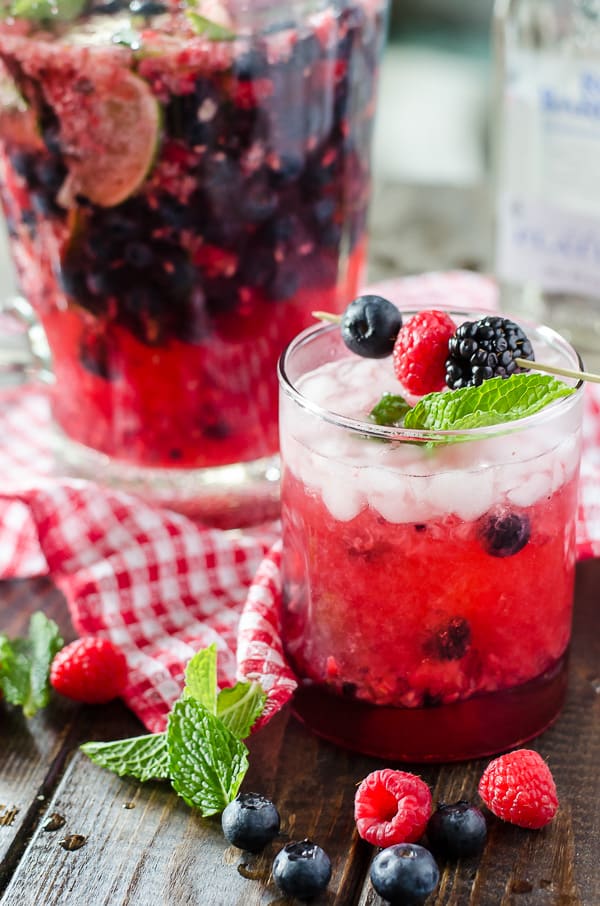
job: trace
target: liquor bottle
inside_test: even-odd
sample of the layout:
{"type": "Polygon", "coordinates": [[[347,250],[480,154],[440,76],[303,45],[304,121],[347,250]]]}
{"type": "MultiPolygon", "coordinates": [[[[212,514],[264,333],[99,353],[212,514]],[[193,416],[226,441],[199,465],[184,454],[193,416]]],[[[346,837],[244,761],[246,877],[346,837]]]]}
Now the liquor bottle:
{"type": "Polygon", "coordinates": [[[502,309],[553,325],[574,344],[589,368],[600,366],[600,0],[496,0],[494,15],[495,84],[496,270],[500,282],[502,309]]]}

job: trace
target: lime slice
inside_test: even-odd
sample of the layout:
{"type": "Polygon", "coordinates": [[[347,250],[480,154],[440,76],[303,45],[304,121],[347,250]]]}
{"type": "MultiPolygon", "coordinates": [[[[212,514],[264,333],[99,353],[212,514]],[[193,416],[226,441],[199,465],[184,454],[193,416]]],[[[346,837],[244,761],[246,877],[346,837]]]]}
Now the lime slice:
{"type": "Polygon", "coordinates": [[[68,151],[64,157],[70,172],[59,194],[59,202],[69,208],[77,194],[82,195],[102,207],[111,207],[120,203],[136,192],[144,180],[155,158],[158,145],[161,121],[159,104],[145,81],[127,70],[122,70],[118,79],[112,79],[105,85],[95,82],[93,91],[78,108],[61,117],[60,102],[55,109],[61,121],[61,142],[68,151]]]}

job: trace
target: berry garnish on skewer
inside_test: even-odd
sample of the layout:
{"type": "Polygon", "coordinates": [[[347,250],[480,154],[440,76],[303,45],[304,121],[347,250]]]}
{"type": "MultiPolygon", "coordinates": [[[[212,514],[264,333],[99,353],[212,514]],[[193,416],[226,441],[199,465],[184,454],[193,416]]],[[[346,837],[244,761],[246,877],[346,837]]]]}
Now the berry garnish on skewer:
{"type": "MultiPolygon", "coordinates": [[[[412,331],[416,332],[414,318],[421,319],[426,327],[429,320],[446,313],[432,310],[421,312],[402,325],[401,315],[397,332],[392,334],[391,325],[398,323],[389,312],[396,307],[381,296],[362,296],[350,303],[341,316],[316,310],[312,313],[316,319],[342,324],[342,337],[347,347],[365,357],[378,358],[393,354],[396,373],[402,384],[411,372],[411,356],[415,356],[417,372],[419,361],[429,360],[436,363],[437,372],[441,358],[445,357],[445,382],[451,390],[476,386],[493,377],[506,378],[532,369],[547,374],[600,383],[600,375],[549,365],[535,361],[531,344],[522,329],[509,319],[493,316],[462,324],[446,337],[443,331],[432,331],[428,338],[424,336],[419,342],[407,340],[412,331]],[[369,300],[369,319],[365,318],[365,304],[362,300],[369,300]],[[369,336],[366,342],[357,339],[362,334],[369,336]]],[[[405,384],[407,391],[420,394],[432,391],[431,384],[423,382],[429,389],[413,390],[410,385],[405,384]]],[[[431,383],[438,384],[439,373],[433,372],[431,383]]]]}

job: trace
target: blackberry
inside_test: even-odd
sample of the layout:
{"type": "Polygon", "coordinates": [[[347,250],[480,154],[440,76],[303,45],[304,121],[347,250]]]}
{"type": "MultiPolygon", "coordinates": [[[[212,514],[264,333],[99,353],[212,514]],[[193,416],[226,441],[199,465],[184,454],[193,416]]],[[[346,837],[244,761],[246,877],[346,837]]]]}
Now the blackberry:
{"type": "Polygon", "coordinates": [[[446,383],[450,389],[458,389],[468,386],[480,386],[483,381],[493,377],[507,378],[513,374],[526,370],[516,365],[514,359],[518,357],[534,361],[534,355],[531,343],[521,328],[511,320],[494,316],[488,316],[476,322],[466,321],[458,327],[455,334],[449,341],[449,355],[445,363],[446,383]]]}

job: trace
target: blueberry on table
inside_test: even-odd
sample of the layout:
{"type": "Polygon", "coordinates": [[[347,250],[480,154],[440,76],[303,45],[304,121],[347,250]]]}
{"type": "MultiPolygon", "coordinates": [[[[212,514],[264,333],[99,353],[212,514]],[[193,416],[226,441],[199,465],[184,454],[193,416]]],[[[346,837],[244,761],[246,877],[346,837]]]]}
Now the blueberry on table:
{"type": "Polygon", "coordinates": [[[439,881],[439,870],[431,853],[423,847],[413,843],[401,843],[386,848],[379,852],[371,864],[370,875],[371,881],[376,892],[393,906],[420,906],[437,886],[439,881]]]}
{"type": "Polygon", "coordinates": [[[426,831],[428,840],[431,847],[436,853],[453,858],[467,857],[479,854],[485,845],[487,834],[486,821],[482,811],[465,800],[460,800],[452,804],[440,804],[430,819],[426,831]]]}
{"type": "Polygon", "coordinates": [[[302,841],[289,843],[278,853],[274,860],[272,869],[273,879],[283,893],[301,900],[309,900],[325,889],[331,878],[331,861],[323,849],[312,841],[306,839],[302,841]]]}
{"type": "Polygon", "coordinates": [[[394,344],[402,324],[402,319],[399,311],[391,302],[377,295],[363,295],[352,301],[343,312],[341,323],[341,332],[344,343],[352,352],[367,358],[383,358],[392,354],[394,344]]]}
{"type": "Polygon", "coordinates": [[[253,853],[259,852],[278,834],[280,826],[280,816],[273,802],[260,794],[251,792],[238,795],[235,800],[228,804],[222,814],[222,827],[224,835],[228,842],[235,846],[253,853]]]}

